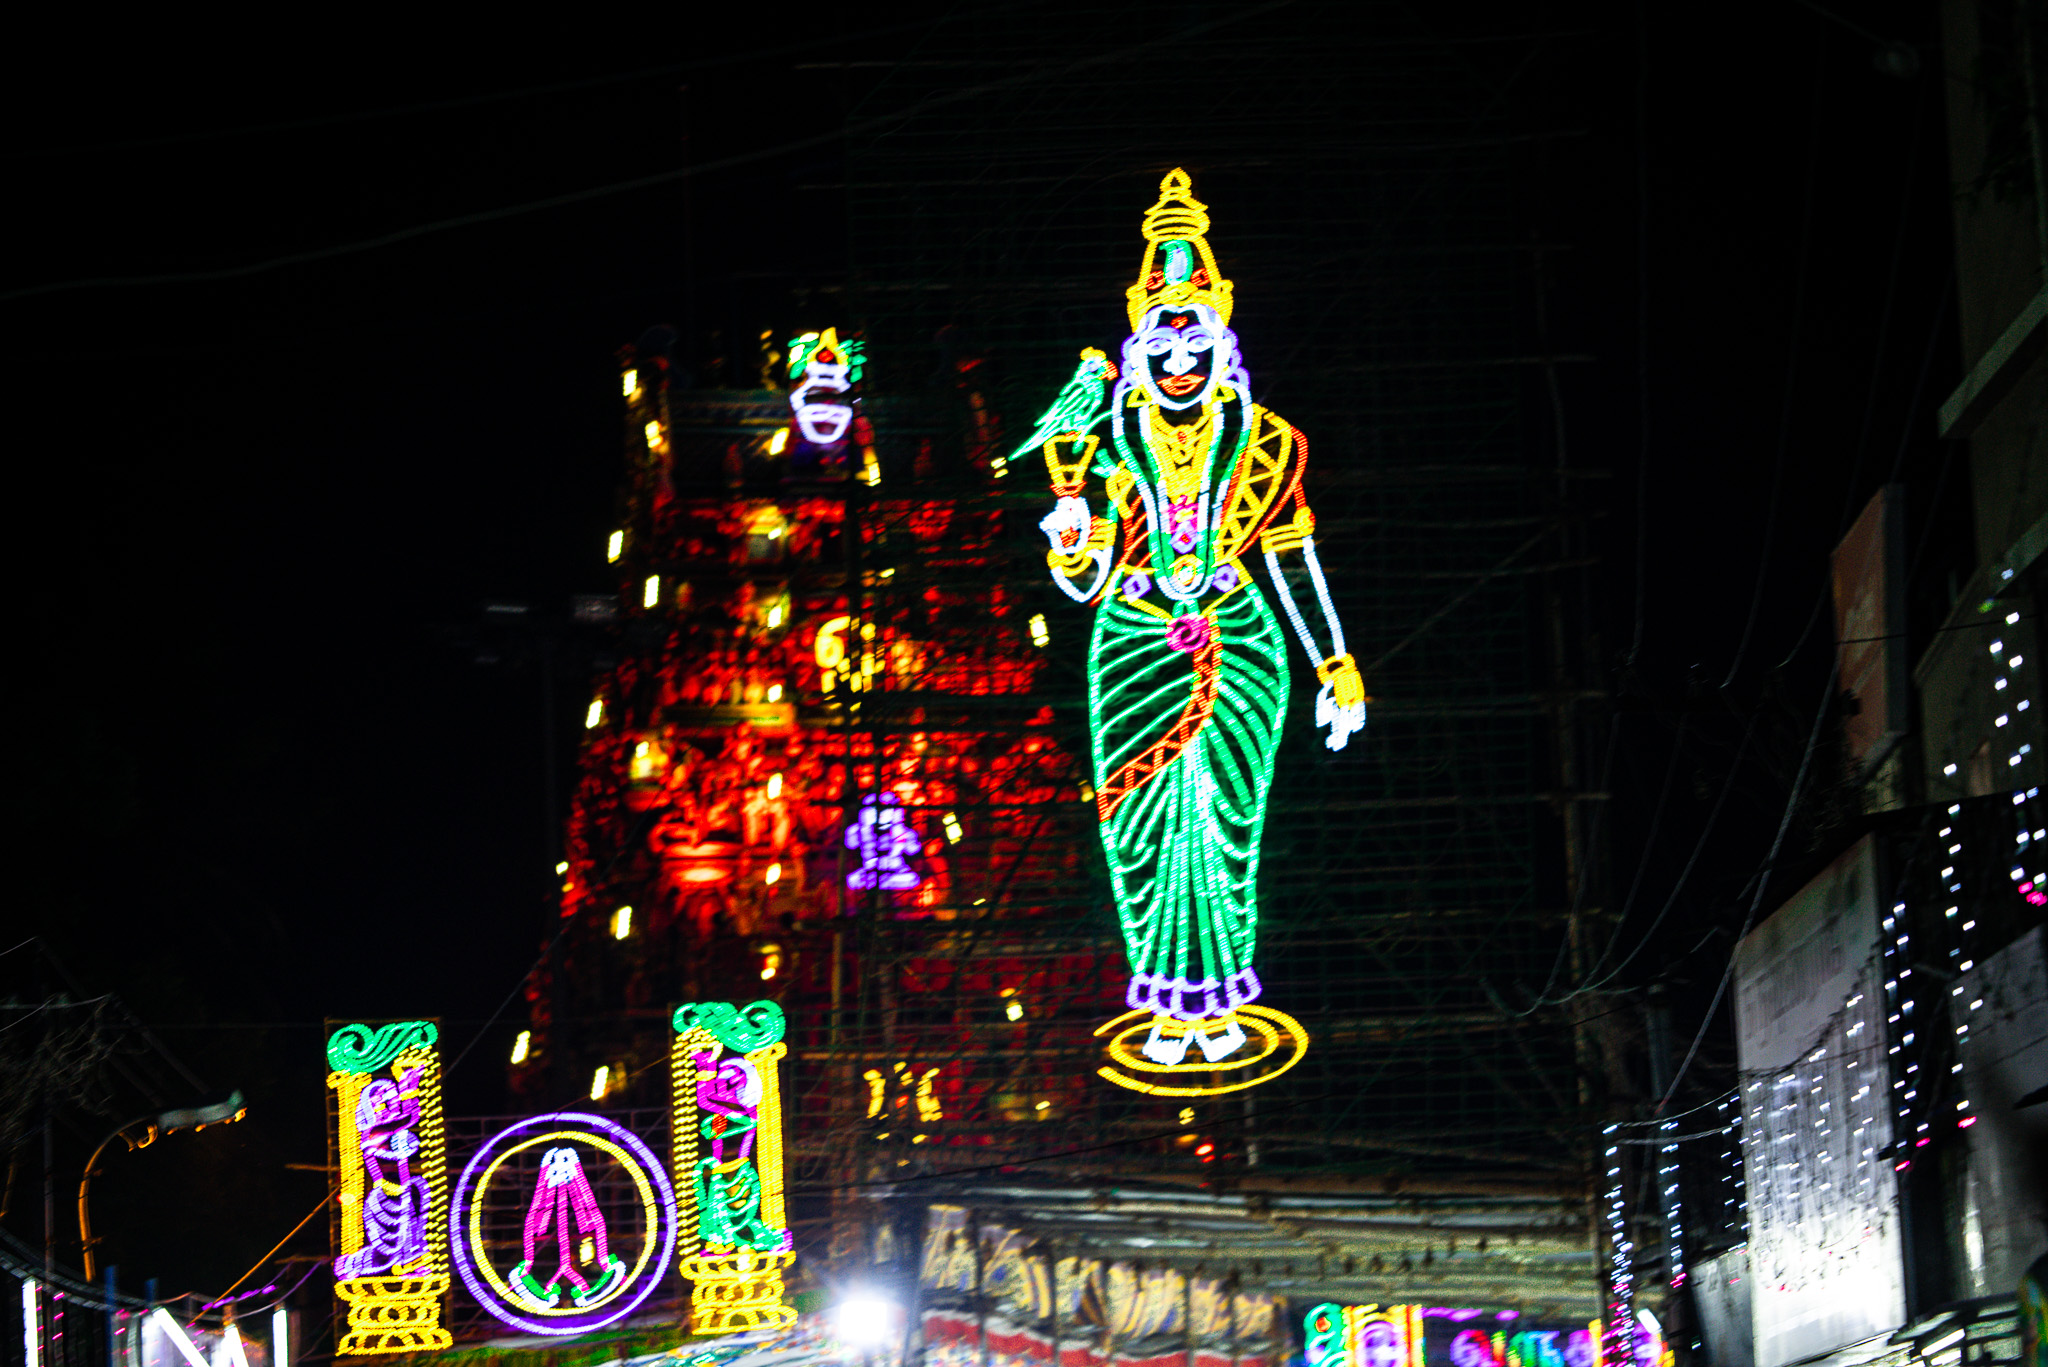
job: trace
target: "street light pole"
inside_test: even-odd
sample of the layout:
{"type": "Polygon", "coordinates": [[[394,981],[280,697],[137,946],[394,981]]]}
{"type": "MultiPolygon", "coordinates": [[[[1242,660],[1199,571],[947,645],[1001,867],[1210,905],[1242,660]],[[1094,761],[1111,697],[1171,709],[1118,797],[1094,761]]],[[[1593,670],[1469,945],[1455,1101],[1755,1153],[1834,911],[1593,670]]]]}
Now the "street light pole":
{"type": "Polygon", "coordinates": [[[184,1130],[198,1131],[212,1124],[230,1123],[245,1117],[246,1109],[242,1093],[237,1089],[223,1102],[212,1106],[168,1111],[136,1118],[118,1127],[100,1142],[85,1165],[78,1192],[78,1213],[85,1279],[90,1282],[95,1276],[94,1246],[97,1241],[90,1232],[88,1202],[90,1182],[97,1173],[97,1165],[102,1154],[115,1139],[122,1139],[130,1152],[146,1147],[164,1135],[184,1130]],[[140,1139],[128,1132],[136,1127],[147,1125],[140,1139]]]}

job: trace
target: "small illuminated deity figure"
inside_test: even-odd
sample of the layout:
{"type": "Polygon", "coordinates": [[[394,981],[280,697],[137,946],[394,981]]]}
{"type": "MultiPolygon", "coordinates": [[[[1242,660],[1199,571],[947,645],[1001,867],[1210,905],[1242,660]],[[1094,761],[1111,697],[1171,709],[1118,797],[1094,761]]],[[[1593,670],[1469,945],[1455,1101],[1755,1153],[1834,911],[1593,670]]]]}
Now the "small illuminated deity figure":
{"type": "Polygon", "coordinates": [[[355,1117],[368,1182],[362,1200],[363,1247],[335,1260],[336,1279],[402,1275],[427,1259],[428,1182],[411,1169],[421,1146],[415,1130],[420,1121],[419,1092],[423,1070],[415,1066],[396,1079],[378,1078],[363,1086],[357,1102],[355,1117]]]}
{"type": "Polygon", "coordinates": [[[759,1069],[743,1056],[716,1057],[709,1052],[693,1056],[699,1071],[698,1104],[701,1113],[700,1136],[706,1145],[693,1176],[703,1238],[708,1242],[768,1251],[778,1251],[785,1246],[786,1232],[770,1229],[760,1217],[763,1191],[754,1152],[758,1113],[764,1090],[759,1069]]]}
{"type": "Polygon", "coordinates": [[[849,399],[850,388],[860,380],[864,358],[860,341],[839,339],[834,328],[821,333],[808,333],[790,342],[790,374],[793,386],[789,401],[803,439],[817,446],[830,446],[843,441],[855,415],[849,399]]]}
{"type": "Polygon", "coordinates": [[[907,861],[921,851],[922,843],[916,832],[904,819],[900,798],[892,792],[865,796],[854,822],[845,831],[844,844],[859,853],[862,865],[846,874],[847,887],[857,890],[904,890],[918,887],[922,877],[907,861]]]}
{"type": "Polygon", "coordinates": [[[1383,1321],[1372,1321],[1365,1324],[1358,1333],[1354,1354],[1356,1367],[1406,1367],[1408,1354],[1399,1329],[1396,1325],[1383,1321]]]}
{"type": "Polygon", "coordinates": [[[582,1307],[598,1301],[626,1275],[625,1262],[609,1251],[607,1224],[573,1146],[547,1148],[523,1227],[523,1261],[512,1270],[510,1281],[539,1309],[551,1309],[559,1303],[565,1285],[573,1304],[582,1307]],[[556,1269],[544,1280],[535,1275],[537,1247],[553,1233],[556,1269]],[[601,1270],[595,1284],[578,1269],[579,1262],[601,1270]]]}
{"type": "Polygon", "coordinates": [[[1028,442],[1007,458],[1042,452],[1056,502],[1042,522],[1053,581],[1074,600],[1093,605],[1089,693],[1096,809],[1132,974],[1126,1003],[1151,1022],[1140,1061],[1113,1038],[1110,1057],[1141,1073],[1237,1068],[1236,1082],[1184,1089],[1104,1068],[1108,1080],[1164,1094],[1196,1094],[1251,1085],[1291,1066],[1306,1041],[1297,1023],[1253,1004],[1263,992],[1253,961],[1257,935],[1256,883],[1268,792],[1290,687],[1286,632],[1245,562],[1256,548],[1286,617],[1321,681],[1314,716],[1334,751],[1365,726],[1366,695],[1317,561],[1314,518],[1302,490],[1307,442],[1289,423],[1252,401],[1236,335],[1230,329],[1233,283],[1221,276],[1205,236],[1211,220],[1183,170],[1172,171],[1143,221],[1144,253],[1136,283],[1126,290],[1129,332],[1118,365],[1091,348],[1028,442]],[[1283,1047],[1290,1034],[1295,1053],[1285,1065],[1257,1076],[1249,1053],[1283,1047]],[[1259,1038],[1246,1053],[1248,1024],[1259,1038]]]}

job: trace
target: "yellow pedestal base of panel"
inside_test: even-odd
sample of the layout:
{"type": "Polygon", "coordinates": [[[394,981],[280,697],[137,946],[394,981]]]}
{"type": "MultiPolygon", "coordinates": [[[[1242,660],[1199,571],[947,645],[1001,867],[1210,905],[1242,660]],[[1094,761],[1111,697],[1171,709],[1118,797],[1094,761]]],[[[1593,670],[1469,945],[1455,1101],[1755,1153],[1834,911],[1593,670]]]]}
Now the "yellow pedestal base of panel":
{"type": "Polygon", "coordinates": [[[1259,1005],[1245,1005],[1216,1017],[1191,1022],[1140,1009],[1124,1013],[1095,1029],[1096,1037],[1108,1036],[1108,1063],[1098,1068],[1098,1075],[1118,1086],[1153,1095],[1183,1097],[1209,1096],[1241,1091],[1270,1081],[1294,1067],[1307,1052],[1308,1032],[1289,1015],[1259,1005]],[[1172,1040],[1185,1040],[1187,1036],[1214,1037],[1233,1027],[1243,1032],[1244,1040],[1231,1055],[1211,1062],[1191,1040],[1184,1052],[1189,1056],[1179,1063],[1162,1063],[1145,1056],[1138,1047],[1155,1031],[1172,1040]]]}
{"type": "Polygon", "coordinates": [[[694,1283],[692,1302],[692,1332],[699,1334],[721,1334],[779,1327],[795,1321],[798,1312],[783,1303],[783,1270],[794,1261],[793,1253],[761,1253],[742,1249],[736,1252],[700,1253],[679,1259],[679,1270],[694,1283]]]}
{"type": "Polygon", "coordinates": [[[445,1349],[452,1346],[451,1333],[440,1325],[441,1302],[451,1283],[447,1275],[411,1277],[359,1278],[336,1283],[336,1292],[347,1304],[348,1327],[336,1347],[336,1355],[363,1355],[445,1349]]]}

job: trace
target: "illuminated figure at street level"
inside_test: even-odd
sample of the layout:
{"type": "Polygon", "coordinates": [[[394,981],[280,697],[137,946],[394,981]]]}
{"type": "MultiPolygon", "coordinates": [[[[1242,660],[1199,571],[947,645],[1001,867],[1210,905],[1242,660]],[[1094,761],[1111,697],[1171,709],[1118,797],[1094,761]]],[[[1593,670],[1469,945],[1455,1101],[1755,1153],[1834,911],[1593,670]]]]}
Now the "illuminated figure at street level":
{"type": "Polygon", "coordinates": [[[686,1237],[678,1269],[694,1283],[691,1324],[694,1333],[709,1334],[774,1328],[794,1321],[797,1312],[783,1303],[783,1271],[794,1261],[793,1238],[784,1208],[781,1104],[778,1063],[786,1055],[784,1015],[778,1003],[762,1000],[739,1007],[729,1003],[687,1003],[674,1012],[671,1057],[675,1112],[672,1128],[675,1168],[682,1197],[686,1237]]]}
{"type": "Polygon", "coordinates": [[[1307,1041],[1301,1026],[1282,1013],[1258,1005],[1256,881],[1265,811],[1290,682],[1285,633],[1242,558],[1256,546],[1294,633],[1317,666],[1316,722],[1334,751],[1365,726],[1365,693],[1316,558],[1315,521],[1301,489],[1307,442],[1288,422],[1253,402],[1230,320],[1233,284],[1221,276],[1206,239],[1210,219],[1183,170],[1172,171],[1143,221],[1144,253],[1137,281],[1126,292],[1130,327],[1119,366],[1092,348],[1029,440],[1008,458],[1041,452],[1057,503],[1040,524],[1052,545],[1047,560],[1055,583],[1074,600],[1095,605],[1088,672],[1096,806],[1131,972],[1126,1014],[1103,1027],[1112,1064],[1099,1071],[1116,1084],[1162,1095],[1200,1095],[1252,1086],[1294,1065],[1307,1041]],[[1089,477],[1104,481],[1091,503],[1089,477]]]}
{"type": "Polygon", "coordinates": [[[332,1156],[340,1214],[333,1263],[336,1293],[347,1305],[347,1328],[338,1336],[337,1356],[443,1349],[453,1340],[440,1321],[441,1302],[450,1284],[444,1119],[441,1111],[438,1027],[433,1021],[398,1021],[380,1025],[346,1024],[333,1031],[326,1043],[327,1085],[335,1094],[332,1156]]]}

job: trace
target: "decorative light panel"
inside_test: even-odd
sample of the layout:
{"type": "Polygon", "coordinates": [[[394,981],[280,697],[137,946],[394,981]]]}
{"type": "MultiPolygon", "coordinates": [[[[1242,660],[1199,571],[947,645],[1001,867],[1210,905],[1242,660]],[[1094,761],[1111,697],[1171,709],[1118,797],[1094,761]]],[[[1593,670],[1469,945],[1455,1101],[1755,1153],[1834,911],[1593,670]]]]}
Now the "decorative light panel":
{"type": "Polygon", "coordinates": [[[679,1268],[693,1282],[692,1325],[694,1333],[723,1333],[775,1327],[794,1321],[797,1312],[783,1303],[783,1272],[793,1261],[792,1238],[784,1207],[781,1104],[778,1063],[786,1055],[784,1014],[777,1003],[763,1000],[740,1007],[727,1003],[687,1003],[674,1012],[671,1066],[674,1093],[673,1152],[685,1230],[679,1268]]]}
{"type": "Polygon", "coordinates": [[[660,1161],[636,1135],[602,1116],[560,1111],[520,1121],[488,1139],[466,1167],[455,1188],[455,1265],[465,1285],[485,1311],[517,1330],[550,1337],[583,1334],[618,1321],[637,1309],[665,1276],[676,1241],[677,1221],[673,1189],[660,1161]],[[605,1209],[595,1194],[599,1187],[631,1190],[631,1198],[605,1209]],[[516,1244],[491,1233],[516,1216],[521,1235],[516,1244]]]}
{"type": "MultiPolygon", "coordinates": [[[[1314,518],[1302,490],[1307,440],[1287,422],[1251,400],[1236,336],[1228,327],[1234,299],[1205,238],[1211,220],[1183,170],[1172,171],[1143,221],[1144,257],[1126,301],[1130,328],[1118,365],[1091,348],[1032,434],[1002,465],[1028,452],[1042,453],[1056,503],[1041,522],[1052,580],[1074,601],[1095,606],[1088,663],[1095,802],[1131,972],[1126,1014],[1101,1027],[1110,1058],[1099,1074],[1120,1086],[1166,1096],[1208,1095],[1256,1086],[1295,1065],[1308,1044],[1294,1018],[1256,1004],[1263,990],[1255,968],[1258,860],[1273,765],[1290,693],[1287,635],[1244,561],[1256,547],[1292,632],[1317,666],[1316,722],[1334,751],[1365,726],[1367,698],[1317,560],[1314,518]]],[[[1044,646],[1050,634],[1035,622],[1034,641],[1044,646]]]]}
{"type": "Polygon", "coordinates": [[[448,1348],[453,1338],[441,1324],[441,1301],[450,1287],[445,1144],[437,1027],[432,1021],[402,1021],[380,1025],[350,1024],[334,1031],[326,1042],[327,1086],[335,1092],[334,1155],[339,1187],[340,1241],[333,1263],[336,1293],[347,1304],[347,1326],[335,1348],[339,1356],[448,1348]]]}
{"type": "MultiPolygon", "coordinates": [[[[871,485],[879,482],[879,466],[864,424],[857,423],[853,388],[862,378],[865,360],[863,343],[856,339],[841,339],[834,328],[821,333],[810,332],[789,341],[790,404],[796,429],[804,441],[815,447],[836,452],[852,428],[862,444],[862,481],[871,485]]],[[[787,449],[787,428],[771,441],[771,454],[780,454],[787,449]]]]}
{"type": "Polygon", "coordinates": [[[1423,1307],[1412,1305],[1376,1306],[1342,1306],[1326,1302],[1311,1309],[1305,1317],[1307,1367],[1424,1367],[1423,1307]]]}

